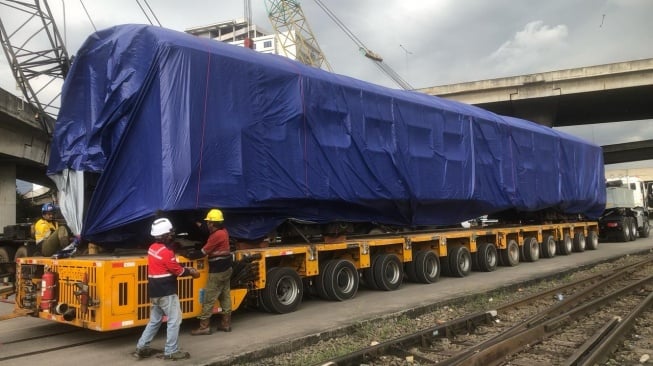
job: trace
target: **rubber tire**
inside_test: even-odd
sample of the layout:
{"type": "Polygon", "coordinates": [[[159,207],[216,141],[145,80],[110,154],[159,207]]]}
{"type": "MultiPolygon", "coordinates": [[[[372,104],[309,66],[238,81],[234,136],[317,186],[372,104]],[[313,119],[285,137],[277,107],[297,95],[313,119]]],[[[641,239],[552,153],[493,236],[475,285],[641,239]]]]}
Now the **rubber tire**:
{"type": "Polygon", "coordinates": [[[325,300],[329,300],[329,296],[325,288],[325,280],[327,271],[327,267],[335,260],[323,260],[319,266],[319,275],[315,279],[314,286],[316,294],[321,298],[325,300]]]}
{"type": "Polygon", "coordinates": [[[555,257],[556,253],[557,246],[554,237],[551,235],[546,235],[544,238],[543,242],[541,244],[541,248],[542,256],[545,258],[551,258],[555,257]]]}
{"type": "Polygon", "coordinates": [[[264,304],[264,308],[273,313],[283,314],[295,311],[301,303],[303,296],[303,283],[298,273],[292,269],[287,267],[275,267],[267,270],[266,285],[261,291],[261,298],[264,304]]]}
{"type": "Polygon", "coordinates": [[[568,255],[572,253],[573,249],[573,242],[569,234],[564,234],[563,239],[558,242],[558,252],[562,255],[568,255]]]}
{"type": "Polygon", "coordinates": [[[491,272],[497,269],[498,261],[498,253],[496,247],[493,243],[483,243],[478,246],[476,255],[477,263],[478,270],[485,272],[491,272]]]}
{"type": "Polygon", "coordinates": [[[24,245],[20,246],[16,251],[15,258],[22,258],[27,257],[38,256],[39,254],[34,244],[32,243],[33,244],[24,245]]]}
{"type": "Polygon", "coordinates": [[[590,231],[587,238],[586,239],[586,249],[590,250],[594,250],[598,249],[599,243],[599,237],[597,232],[595,231],[590,231]]]}
{"type": "Polygon", "coordinates": [[[644,217],[644,222],[642,230],[639,231],[639,236],[642,238],[648,238],[650,234],[650,226],[649,219],[648,217],[644,217]]]}
{"type": "Polygon", "coordinates": [[[362,278],[365,286],[370,289],[375,290],[379,290],[379,288],[376,284],[376,282],[374,278],[374,264],[378,258],[379,254],[372,256],[370,266],[362,270],[362,278]]]}
{"type": "Polygon", "coordinates": [[[524,241],[523,246],[523,250],[524,256],[526,261],[530,262],[534,262],[540,259],[540,246],[535,237],[527,237],[524,241]]]}
{"type": "Polygon", "coordinates": [[[630,217],[631,223],[630,237],[630,241],[634,241],[636,240],[638,236],[637,221],[635,217],[630,217]]]}
{"type": "Polygon", "coordinates": [[[500,250],[501,264],[505,266],[513,267],[519,264],[520,248],[516,241],[511,238],[508,242],[506,249],[500,250]]]}
{"type": "Polygon", "coordinates": [[[464,277],[471,273],[471,254],[468,248],[460,245],[456,245],[451,248],[448,255],[449,267],[452,276],[457,277],[464,277]]]}
{"type": "Polygon", "coordinates": [[[329,300],[338,301],[342,301],[350,299],[354,297],[358,290],[360,276],[354,264],[348,260],[342,259],[335,259],[337,260],[332,260],[326,268],[323,285],[329,300]]]}
{"type": "Polygon", "coordinates": [[[578,232],[574,234],[573,245],[573,251],[576,252],[584,252],[586,248],[586,238],[583,232],[578,232]]]}
{"type": "Polygon", "coordinates": [[[402,285],[403,279],[403,266],[397,255],[386,253],[378,254],[378,258],[374,261],[374,281],[379,290],[390,291],[396,290],[402,285]]]}
{"type": "Polygon", "coordinates": [[[426,250],[424,251],[418,251],[415,256],[415,257],[411,263],[413,262],[415,282],[427,284],[433,283],[439,280],[441,268],[440,261],[437,255],[431,251],[426,250]]]}
{"type": "Polygon", "coordinates": [[[631,229],[629,217],[624,217],[621,222],[622,230],[619,240],[622,242],[626,242],[630,240],[630,227],[631,229]]]}
{"type": "Polygon", "coordinates": [[[11,247],[7,246],[0,246],[0,263],[13,263],[15,260],[15,249],[11,247]]]}

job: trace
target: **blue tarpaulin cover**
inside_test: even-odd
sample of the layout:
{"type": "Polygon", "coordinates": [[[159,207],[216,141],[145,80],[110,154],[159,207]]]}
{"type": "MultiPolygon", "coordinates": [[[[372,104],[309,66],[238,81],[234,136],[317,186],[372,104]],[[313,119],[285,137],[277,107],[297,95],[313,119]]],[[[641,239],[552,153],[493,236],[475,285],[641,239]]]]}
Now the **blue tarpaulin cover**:
{"type": "Polygon", "coordinates": [[[170,211],[222,208],[231,235],[247,239],[263,237],[288,217],[324,223],[336,221],[371,222],[400,225],[449,225],[502,210],[536,211],[548,208],[597,219],[605,205],[604,167],[601,148],[580,139],[528,121],[501,116],[482,109],[416,92],[390,89],[304,65],[288,59],[166,29],[142,25],[121,25],[92,34],[79,50],[63,88],[62,105],[55,128],[48,174],[54,175],[66,170],[99,173],[99,179],[84,213],[82,236],[97,243],[120,235],[122,227],[152,218],[157,210],[170,211]]]}

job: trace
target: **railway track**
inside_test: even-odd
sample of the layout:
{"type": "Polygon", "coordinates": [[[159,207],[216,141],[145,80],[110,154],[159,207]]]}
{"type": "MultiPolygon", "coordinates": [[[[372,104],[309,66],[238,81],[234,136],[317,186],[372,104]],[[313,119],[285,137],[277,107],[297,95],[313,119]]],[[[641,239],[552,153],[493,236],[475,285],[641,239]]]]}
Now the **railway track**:
{"type": "Polygon", "coordinates": [[[425,364],[450,365],[590,365],[606,360],[636,323],[637,319],[647,315],[653,301],[653,262],[650,256],[644,260],[563,285],[490,310],[467,315],[436,326],[373,345],[318,363],[318,365],[358,365],[362,363],[377,365],[425,364]]]}

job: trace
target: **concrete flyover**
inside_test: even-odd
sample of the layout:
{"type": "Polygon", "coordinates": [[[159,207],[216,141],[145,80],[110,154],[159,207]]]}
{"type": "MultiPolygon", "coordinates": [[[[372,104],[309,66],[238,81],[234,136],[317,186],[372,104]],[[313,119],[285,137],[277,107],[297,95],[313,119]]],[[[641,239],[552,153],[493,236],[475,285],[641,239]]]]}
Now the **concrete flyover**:
{"type": "MultiPolygon", "coordinates": [[[[35,108],[7,91],[0,89],[0,232],[5,225],[15,223],[16,217],[15,207],[16,203],[16,179],[18,179],[49,186],[53,186],[53,182],[46,176],[46,168],[49,157],[49,146],[50,138],[44,130],[37,119],[38,113],[35,108]]],[[[53,126],[53,121],[49,121],[53,126]]]]}
{"type": "Polygon", "coordinates": [[[653,59],[638,60],[602,65],[486,80],[439,86],[421,89],[420,92],[476,105],[500,114],[527,119],[552,127],[647,119],[653,118],[653,59]]]}

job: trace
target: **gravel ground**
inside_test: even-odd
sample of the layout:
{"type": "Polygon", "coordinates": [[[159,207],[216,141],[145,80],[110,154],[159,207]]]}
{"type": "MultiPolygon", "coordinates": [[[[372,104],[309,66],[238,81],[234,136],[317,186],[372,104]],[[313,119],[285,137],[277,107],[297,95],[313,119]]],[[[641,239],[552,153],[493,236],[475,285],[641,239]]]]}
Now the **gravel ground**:
{"type": "MultiPolygon", "coordinates": [[[[268,366],[279,365],[313,365],[377,342],[381,342],[449,321],[473,312],[491,309],[542,291],[548,290],[569,282],[591,276],[611,268],[618,267],[645,259],[648,256],[628,256],[612,262],[604,263],[554,278],[547,278],[482,294],[458,299],[440,304],[435,304],[422,311],[418,310],[410,314],[391,314],[382,318],[356,324],[344,330],[335,337],[313,341],[312,343],[292,351],[264,358],[231,360],[231,364],[247,366],[260,365],[268,366]]],[[[633,365],[646,362],[648,355],[653,356],[653,331],[649,328],[653,321],[653,315],[650,311],[647,319],[643,319],[636,330],[615,354],[614,360],[610,360],[606,365],[633,365]]],[[[389,357],[376,364],[391,365],[416,365],[403,359],[389,357]]],[[[273,345],[267,354],[275,354],[273,345]]],[[[445,340],[444,342],[456,342],[445,340]]]]}

